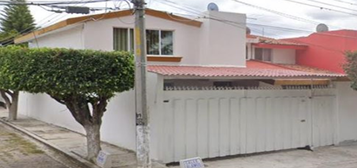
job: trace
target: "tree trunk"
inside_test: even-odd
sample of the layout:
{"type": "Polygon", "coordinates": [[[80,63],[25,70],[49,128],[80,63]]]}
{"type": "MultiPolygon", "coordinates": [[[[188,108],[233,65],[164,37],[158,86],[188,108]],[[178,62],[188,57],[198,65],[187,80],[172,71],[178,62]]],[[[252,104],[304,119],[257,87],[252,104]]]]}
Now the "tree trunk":
{"type": "Polygon", "coordinates": [[[17,120],[18,103],[19,97],[19,91],[14,91],[14,92],[2,90],[0,90],[1,95],[4,99],[9,113],[8,120],[10,121],[17,120]],[[10,95],[11,99],[9,97],[10,95]]]}
{"type": "Polygon", "coordinates": [[[101,149],[100,144],[101,140],[100,139],[100,125],[98,124],[86,124],[84,127],[86,131],[87,145],[87,159],[94,162],[96,159],[96,157],[99,153],[101,149]]]}
{"type": "Polygon", "coordinates": [[[76,95],[70,96],[64,99],[54,96],[50,96],[60,103],[64,104],[69,110],[77,122],[83,126],[86,132],[87,146],[87,159],[94,162],[101,149],[100,142],[101,142],[100,137],[100,129],[103,115],[106,110],[107,102],[108,98],[104,97],[100,97],[98,100],[89,102],[87,98],[81,95],[76,95]],[[89,103],[93,106],[91,113],[91,108],[89,108],[89,103]]]}
{"type": "Polygon", "coordinates": [[[12,96],[12,100],[11,105],[9,108],[9,120],[12,121],[17,120],[18,107],[19,95],[19,91],[15,91],[12,96]]]}

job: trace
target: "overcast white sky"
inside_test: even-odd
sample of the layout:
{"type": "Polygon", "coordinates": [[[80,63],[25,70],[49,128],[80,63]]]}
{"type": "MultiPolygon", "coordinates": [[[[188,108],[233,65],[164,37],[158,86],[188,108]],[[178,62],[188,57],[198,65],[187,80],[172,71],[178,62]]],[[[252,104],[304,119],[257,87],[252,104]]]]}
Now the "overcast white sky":
{"type": "MultiPolygon", "coordinates": [[[[330,30],[341,29],[353,29],[357,30],[357,0],[293,0],[299,2],[306,3],[317,6],[317,7],[306,6],[301,4],[294,3],[287,0],[236,0],[247,4],[239,3],[233,0],[168,0],[170,2],[165,2],[166,0],[146,0],[149,8],[171,12],[178,14],[183,14],[192,17],[199,12],[206,11],[207,6],[210,2],[214,2],[219,6],[219,10],[228,12],[245,13],[248,18],[247,22],[252,24],[248,24],[254,34],[263,35],[278,38],[290,37],[308,35],[315,31],[315,29],[318,23],[324,23],[328,25],[330,30]],[[259,7],[280,12],[280,15],[262,10],[259,7]],[[289,15],[299,17],[293,19],[282,16],[281,15],[289,15]],[[341,13],[329,10],[330,9],[341,11],[345,13],[341,13]],[[326,9],[317,8],[319,7],[322,7],[326,9]],[[245,5],[250,4],[251,6],[245,5]]],[[[45,11],[44,9],[37,7],[30,7],[31,11],[36,20],[36,23],[40,26],[47,26],[54,23],[69,17],[74,17],[79,15],[67,14],[61,14],[45,11]]],[[[107,6],[111,7],[119,5],[119,0],[115,2],[111,1],[106,3],[86,4],[86,6],[103,7],[107,6]]],[[[125,3],[122,3],[121,7],[125,8],[125,3]]],[[[27,0],[31,2],[36,2],[36,0],[27,0]]]]}

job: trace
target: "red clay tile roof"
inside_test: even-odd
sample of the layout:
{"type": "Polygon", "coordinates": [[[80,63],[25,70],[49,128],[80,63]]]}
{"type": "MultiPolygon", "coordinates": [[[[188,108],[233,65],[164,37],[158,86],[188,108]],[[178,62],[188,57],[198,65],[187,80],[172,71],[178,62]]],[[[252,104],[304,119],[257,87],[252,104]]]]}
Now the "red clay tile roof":
{"type": "Polygon", "coordinates": [[[345,75],[341,74],[336,74],[318,73],[306,72],[294,70],[286,69],[282,68],[282,69],[267,68],[263,69],[253,68],[228,67],[216,67],[194,66],[178,66],[156,65],[148,65],[148,71],[166,76],[179,76],[202,77],[253,77],[276,78],[317,78],[322,77],[327,78],[342,77],[345,75]]]}
{"type": "Polygon", "coordinates": [[[308,46],[305,44],[293,42],[286,40],[280,40],[272,38],[265,37],[261,36],[253,35],[247,35],[247,38],[256,39],[260,40],[259,41],[259,43],[269,44],[276,45],[287,45],[304,46],[308,46]]]}
{"type": "Polygon", "coordinates": [[[285,66],[280,66],[277,64],[273,64],[268,62],[264,62],[259,60],[250,60],[246,61],[246,67],[250,69],[276,69],[289,70],[293,70],[295,69],[284,67],[285,66]]]}
{"type": "Polygon", "coordinates": [[[306,72],[320,73],[333,74],[338,74],[338,73],[322,69],[300,65],[292,64],[276,64],[262,61],[258,60],[247,60],[246,63],[247,68],[256,69],[277,69],[294,70],[306,72]]]}
{"type": "Polygon", "coordinates": [[[307,72],[322,73],[338,74],[335,72],[330,71],[317,68],[313,67],[311,67],[300,65],[292,64],[294,65],[286,64],[278,64],[278,66],[279,66],[295,70],[307,72]]]}

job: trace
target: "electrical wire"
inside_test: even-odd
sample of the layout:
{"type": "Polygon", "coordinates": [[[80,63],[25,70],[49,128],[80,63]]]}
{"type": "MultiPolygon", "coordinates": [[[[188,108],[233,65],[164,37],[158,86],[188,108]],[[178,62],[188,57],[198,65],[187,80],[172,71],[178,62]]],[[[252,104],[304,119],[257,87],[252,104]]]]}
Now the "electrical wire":
{"type": "Polygon", "coordinates": [[[318,8],[322,10],[326,10],[339,13],[350,15],[355,16],[357,16],[357,14],[343,11],[329,8],[315,5],[302,2],[291,0],[284,0],[286,1],[302,5],[312,7],[318,8]]]}
{"type": "MultiPolygon", "coordinates": [[[[241,28],[246,25],[244,24],[257,26],[264,27],[272,28],[276,30],[278,30],[277,29],[282,31],[297,32],[311,33],[315,33],[314,31],[308,30],[297,29],[282,27],[274,26],[270,25],[258,24],[253,23],[237,22],[232,21],[224,19],[219,19],[205,15],[202,15],[202,13],[198,13],[197,10],[190,8],[190,9],[195,11],[192,13],[201,16],[197,18],[210,19],[215,20],[235,26],[239,25],[239,28],[241,28]]],[[[347,38],[356,39],[357,37],[330,34],[331,33],[318,32],[319,34],[329,36],[340,37],[347,38]]],[[[177,7],[179,6],[176,2],[175,5],[177,6],[172,6],[171,4],[167,4],[167,3],[165,4],[171,7],[174,7],[181,10],[188,12],[190,11],[184,9],[189,9],[185,6],[183,6],[177,7]]],[[[177,20],[180,21],[182,20],[177,20]]],[[[175,19],[174,17],[173,19],[175,19]]]]}
{"type": "MultiPolygon", "coordinates": [[[[6,46],[8,44],[13,42],[13,41],[16,36],[24,34],[31,30],[31,27],[30,27],[28,28],[27,28],[21,31],[16,33],[16,34],[9,36],[4,39],[1,40],[0,43],[6,46]]],[[[39,25],[41,25],[43,21],[45,21],[48,17],[49,19],[52,15],[56,14],[54,13],[50,15],[41,20],[38,24],[39,25]]]]}
{"type": "Polygon", "coordinates": [[[357,3],[354,3],[342,0],[332,0],[334,1],[346,4],[354,6],[357,6],[357,3]]]}
{"type": "Polygon", "coordinates": [[[308,0],[315,3],[316,3],[325,5],[333,7],[338,8],[345,10],[349,10],[355,12],[357,12],[357,10],[349,8],[344,7],[329,3],[319,1],[315,0],[308,0]]]}
{"type": "MultiPolygon", "coordinates": [[[[224,23],[235,26],[236,25],[243,24],[245,23],[240,23],[227,20],[218,20],[220,19],[204,16],[201,18],[211,19],[222,22],[223,23],[224,23]]],[[[329,36],[341,37],[348,38],[352,38],[357,39],[357,37],[349,36],[344,36],[331,34],[322,32],[318,32],[318,34],[329,36]]],[[[305,43],[313,46],[315,46],[329,50],[341,53],[342,51],[326,48],[326,47],[310,43],[305,43]]],[[[283,28],[284,29],[294,30],[295,31],[299,29],[283,28]]],[[[299,30],[299,31],[308,32],[313,32],[311,31],[303,30],[299,30]]],[[[188,11],[183,9],[185,9],[185,7],[181,7],[181,10],[187,11],[186,12],[188,11]]],[[[276,29],[276,26],[269,26],[271,27],[275,27],[276,29]]],[[[267,33],[272,34],[274,33],[267,32],[267,33]]],[[[173,7],[175,6],[170,6],[173,7]]],[[[240,28],[242,27],[237,27],[240,28]]],[[[258,25],[257,23],[256,25],[258,25]]],[[[266,24],[265,26],[267,26],[266,24]]],[[[280,28],[282,28],[281,26],[280,28]]],[[[177,9],[177,6],[176,7],[177,9]]]]}
{"type": "Polygon", "coordinates": [[[277,11],[270,9],[255,5],[249,3],[243,2],[239,0],[232,0],[232,1],[248,6],[255,8],[272,13],[277,14],[277,15],[285,17],[290,19],[299,21],[312,24],[316,25],[320,23],[318,22],[304,18],[292,15],[277,11]]]}

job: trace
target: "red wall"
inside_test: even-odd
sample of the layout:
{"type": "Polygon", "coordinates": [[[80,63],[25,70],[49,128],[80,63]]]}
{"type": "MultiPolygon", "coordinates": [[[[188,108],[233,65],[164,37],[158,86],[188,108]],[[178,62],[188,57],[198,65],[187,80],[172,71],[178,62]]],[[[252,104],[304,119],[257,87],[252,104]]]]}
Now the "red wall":
{"type": "Polygon", "coordinates": [[[305,50],[296,50],[296,64],[302,65],[324,69],[340,73],[344,73],[343,69],[342,69],[341,65],[343,65],[345,60],[344,55],[345,51],[357,51],[357,31],[347,30],[340,30],[336,31],[333,31],[321,33],[314,33],[307,37],[296,38],[288,39],[290,41],[295,42],[306,43],[309,47],[305,50]]]}

